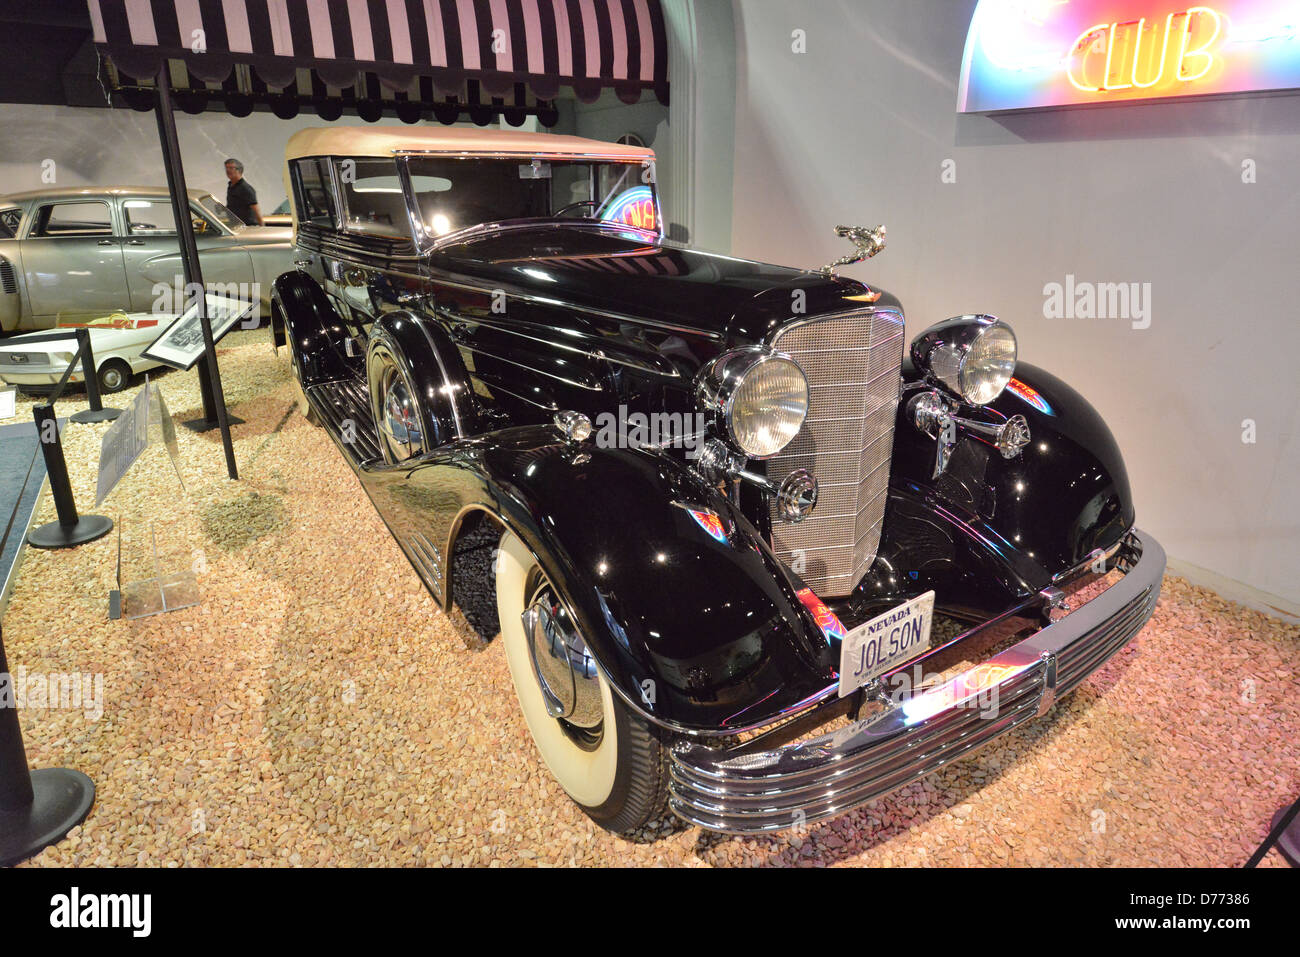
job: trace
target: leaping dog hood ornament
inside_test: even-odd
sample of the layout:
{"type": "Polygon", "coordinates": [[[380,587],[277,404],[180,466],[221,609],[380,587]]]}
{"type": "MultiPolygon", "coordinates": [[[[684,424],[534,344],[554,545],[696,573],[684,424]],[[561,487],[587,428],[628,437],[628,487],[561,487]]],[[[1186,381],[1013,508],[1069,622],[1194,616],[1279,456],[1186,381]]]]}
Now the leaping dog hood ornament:
{"type": "Polygon", "coordinates": [[[840,266],[852,265],[873,257],[882,251],[886,244],[886,229],[884,225],[879,225],[874,228],[840,225],[835,228],[836,234],[849,240],[856,248],[856,255],[846,255],[821,268],[822,275],[833,275],[836,268],[840,266]]]}

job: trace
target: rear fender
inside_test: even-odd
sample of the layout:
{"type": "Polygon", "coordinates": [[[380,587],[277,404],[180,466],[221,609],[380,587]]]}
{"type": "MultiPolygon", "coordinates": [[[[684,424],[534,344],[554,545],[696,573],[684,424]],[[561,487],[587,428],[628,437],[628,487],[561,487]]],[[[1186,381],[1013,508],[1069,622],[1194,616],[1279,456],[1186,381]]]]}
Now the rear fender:
{"type": "Polygon", "coordinates": [[[445,329],[435,322],[421,318],[409,312],[387,312],[375,320],[370,332],[372,342],[385,338],[401,354],[408,375],[434,425],[433,434],[446,441],[477,433],[481,428],[479,406],[463,359],[445,329]]]}
{"type": "Polygon", "coordinates": [[[344,337],[342,320],[319,283],[305,272],[296,270],[284,273],[274,281],[272,293],[272,326],[281,321],[296,373],[303,388],[355,376],[357,366],[346,361],[345,353],[338,345],[344,337]]]}

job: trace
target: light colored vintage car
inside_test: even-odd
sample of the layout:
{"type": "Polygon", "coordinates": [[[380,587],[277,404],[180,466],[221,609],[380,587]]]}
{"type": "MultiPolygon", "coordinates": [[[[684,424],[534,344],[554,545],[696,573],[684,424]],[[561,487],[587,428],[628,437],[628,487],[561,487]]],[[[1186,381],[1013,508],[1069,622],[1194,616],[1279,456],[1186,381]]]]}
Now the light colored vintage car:
{"type": "MultiPolygon", "coordinates": [[[[140,354],[176,319],[175,315],[136,313],[116,315],[102,321],[107,324],[90,328],[91,344],[100,391],[107,393],[120,392],[129,386],[134,375],[163,365],[140,354]]],[[[0,380],[28,392],[41,392],[53,390],[77,352],[76,330],[68,328],[66,339],[45,340],[51,333],[47,331],[22,333],[0,340],[0,380]],[[38,337],[45,341],[30,341],[38,337]]],[[[69,378],[71,383],[81,383],[83,379],[80,363],[69,378]]]]}
{"type": "MultiPolygon", "coordinates": [[[[179,286],[182,267],[169,191],[161,187],[54,188],[0,197],[0,330],[49,329],[74,317],[106,315],[115,312],[176,312],[175,296],[165,296],[161,309],[156,283],[179,286]]],[[[246,226],[209,193],[191,189],[189,199],[204,280],[210,291],[228,291],[268,304],[272,280],[292,267],[292,229],[246,226]]]]}

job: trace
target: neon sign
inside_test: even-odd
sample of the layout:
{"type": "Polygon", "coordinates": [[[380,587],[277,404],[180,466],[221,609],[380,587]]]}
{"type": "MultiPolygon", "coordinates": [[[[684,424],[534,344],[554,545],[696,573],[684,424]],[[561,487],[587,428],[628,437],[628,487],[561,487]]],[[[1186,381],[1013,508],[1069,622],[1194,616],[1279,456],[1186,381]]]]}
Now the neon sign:
{"type": "Polygon", "coordinates": [[[959,92],[959,112],[984,112],[1196,96],[1300,89],[1300,4],[1295,0],[1214,0],[1210,5],[1188,4],[1186,0],[980,0],[967,38],[959,92]]]}
{"type": "Polygon", "coordinates": [[[637,186],[624,191],[612,200],[601,213],[599,217],[602,221],[617,223],[642,229],[654,231],[658,231],[658,212],[653,191],[647,186],[637,186]]]}

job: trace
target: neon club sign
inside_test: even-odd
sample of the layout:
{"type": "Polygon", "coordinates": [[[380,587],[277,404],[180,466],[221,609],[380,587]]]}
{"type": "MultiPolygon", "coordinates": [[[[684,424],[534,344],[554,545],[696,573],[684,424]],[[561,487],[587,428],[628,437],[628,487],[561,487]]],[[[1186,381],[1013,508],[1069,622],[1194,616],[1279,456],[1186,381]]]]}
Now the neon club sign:
{"type": "Polygon", "coordinates": [[[1300,0],[1214,0],[1202,5],[1181,0],[979,0],[967,38],[959,91],[959,112],[972,113],[1197,96],[1300,89],[1300,0]]]}
{"type": "Polygon", "coordinates": [[[658,212],[653,191],[647,186],[638,186],[625,190],[613,199],[599,215],[601,220],[653,231],[658,230],[658,212]]]}

